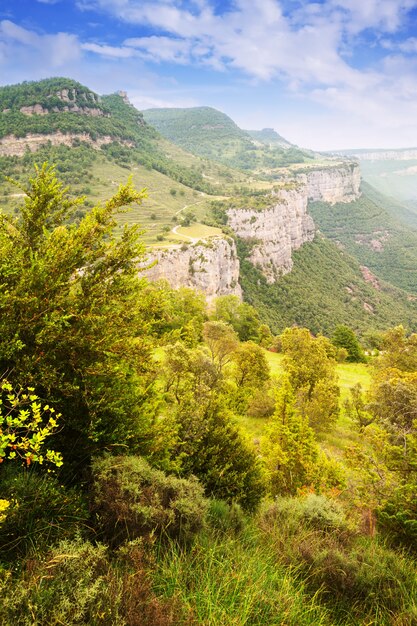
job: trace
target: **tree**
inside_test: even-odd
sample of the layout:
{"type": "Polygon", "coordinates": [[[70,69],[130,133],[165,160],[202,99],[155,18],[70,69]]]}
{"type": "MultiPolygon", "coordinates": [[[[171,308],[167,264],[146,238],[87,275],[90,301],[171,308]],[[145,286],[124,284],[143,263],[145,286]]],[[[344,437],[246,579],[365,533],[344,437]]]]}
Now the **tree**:
{"type": "Polygon", "coordinates": [[[204,324],[203,331],[203,337],[209,349],[212,360],[216,367],[219,375],[221,375],[223,369],[232,359],[233,354],[239,345],[238,338],[233,328],[224,322],[220,321],[209,321],[204,324]]]}
{"type": "MultiPolygon", "coordinates": [[[[258,313],[254,307],[245,302],[242,302],[236,295],[227,295],[218,297],[215,302],[215,310],[213,316],[215,320],[222,321],[230,325],[235,331],[241,341],[259,341],[259,336],[260,322],[258,313]]],[[[265,333],[265,326],[262,332],[265,333]]]]}
{"type": "Polygon", "coordinates": [[[143,307],[145,282],[138,277],[138,264],[145,254],[138,227],[125,228],[119,238],[114,236],[115,216],[125,206],[143,200],[144,192],[137,192],[130,183],[120,187],[117,193],[103,205],[96,206],[77,224],[68,222],[71,214],[81,204],[82,199],[73,199],[57,179],[53,168],[44,164],[22,189],[26,195],[18,218],[0,215],[0,371],[5,372],[12,386],[34,387],[41,399],[47,399],[62,415],[62,427],[56,438],[58,450],[65,451],[66,468],[70,459],[80,465],[86,463],[94,451],[110,446],[131,445],[146,447],[150,442],[154,409],[152,386],[154,375],[150,351],[152,344],[139,304],[143,307]]]}
{"type": "Polygon", "coordinates": [[[339,407],[338,400],[340,392],[337,382],[335,356],[336,352],[329,340],[322,336],[313,337],[307,328],[292,328],[285,330],[281,337],[282,349],[285,355],[284,362],[285,369],[296,397],[297,405],[302,415],[308,418],[311,426],[318,430],[328,430],[336,420],[339,414],[339,407]]]}
{"type": "Polygon", "coordinates": [[[294,391],[288,377],[284,377],[277,395],[276,410],[272,419],[266,430],[266,436],[263,442],[262,451],[267,468],[272,495],[296,495],[297,491],[304,487],[312,487],[319,491],[322,487],[339,486],[342,480],[340,470],[336,464],[329,461],[320,450],[315,438],[314,430],[309,426],[308,418],[302,416],[297,407],[294,391]]]}
{"type": "Polygon", "coordinates": [[[332,343],[339,348],[343,348],[347,350],[347,356],[346,360],[349,362],[365,362],[365,354],[353,330],[347,326],[343,325],[338,325],[335,329],[332,338],[332,343]]]}

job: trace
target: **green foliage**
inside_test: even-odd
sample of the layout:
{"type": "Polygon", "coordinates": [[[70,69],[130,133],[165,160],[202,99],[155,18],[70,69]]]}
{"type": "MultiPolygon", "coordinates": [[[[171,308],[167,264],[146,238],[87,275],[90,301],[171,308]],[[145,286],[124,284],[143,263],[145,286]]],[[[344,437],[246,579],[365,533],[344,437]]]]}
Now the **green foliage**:
{"type": "Polygon", "coordinates": [[[180,449],[184,454],[183,465],[183,471],[187,474],[195,474],[204,486],[207,494],[212,497],[225,500],[229,502],[236,501],[246,510],[251,511],[257,508],[265,492],[265,484],[263,468],[257,455],[252,445],[246,441],[238,428],[231,420],[225,411],[220,408],[214,408],[211,413],[205,416],[204,421],[189,422],[185,424],[180,431],[180,437],[183,442],[180,449]],[[199,439],[186,438],[185,427],[199,429],[199,439]]]}
{"type": "Polygon", "coordinates": [[[42,559],[32,559],[20,575],[5,571],[0,572],[0,620],[2,624],[18,624],[22,626],[42,626],[52,624],[104,626],[174,626],[183,617],[187,622],[187,610],[182,611],[177,603],[156,596],[152,588],[151,575],[154,566],[152,556],[139,542],[120,549],[113,557],[106,547],[76,540],[62,542],[42,559]]]}
{"type": "Polygon", "coordinates": [[[202,528],[207,509],[207,504],[202,486],[192,477],[187,480],[167,475],[150,467],[144,459],[132,456],[97,458],[93,463],[93,493],[91,507],[93,513],[97,516],[100,533],[106,542],[112,546],[119,545],[125,541],[152,534],[167,536],[183,541],[188,541],[202,528]]]}
{"type": "Polygon", "coordinates": [[[223,369],[232,359],[234,353],[238,346],[238,338],[232,327],[222,321],[209,321],[204,324],[203,331],[203,336],[209,350],[212,361],[220,376],[223,369]]]}
{"type": "Polygon", "coordinates": [[[276,498],[275,502],[263,512],[264,520],[271,524],[282,525],[287,533],[291,532],[296,533],[300,525],[316,530],[328,532],[333,531],[344,532],[348,532],[353,529],[347,519],[346,514],[341,505],[333,498],[323,495],[318,495],[310,492],[308,495],[299,498],[285,497],[280,497],[276,498]]]}
{"type": "Polygon", "coordinates": [[[312,203],[309,209],[316,223],[325,236],[342,243],[346,252],[356,258],[362,266],[369,268],[378,277],[404,290],[415,293],[417,281],[417,232],[401,223],[392,213],[390,209],[391,200],[384,196],[375,192],[368,184],[362,183],[363,193],[360,198],[350,203],[348,212],[345,203],[338,203],[331,205],[324,203],[312,203]]]}
{"type": "Polygon", "coordinates": [[[416,328],[416,303],[409,300],[404,292],[385,284],[379,292],[363,279],[358,263],[345,252],[338,249],[336,245],[317,235],[313,242],[305,244],[293,254],[294,267],[290,273],[280,278],[273,284],[268,284],[265,277],[248,259],[250,248],[248,243],[241,240],[237,241],[241,272],[240,280],[246,301],[257,309],[261,320],[269,325],[273,333],[277,333],[294,324],[307,327],[315,334],[322,332],[328,336],[332,334],[336,325],[345,323],[347,318],[355,332],[363,333],[370,330],[386,330],[394,325],[402,323],[412,328],[416,328]]]}
{"type": "Polygon", "coordinates": [[[151,109],[144,111],[144,117],[146,121],[157,129],[162,135],[191,153],[243,170],[264,169],[278,168],[293,163],[302,163],[310,157],[307,153],[295,147],[285,148],[278,144],[263,144],[254,140],[249,133],[239,128],[227,115],[209,107],[196,107],[185,109],[151,109]]]}
{"type": "Polygon", "coordinates": [[[207,518],[210,525],[213,529],[226,533],[232,533],[237,534],[241,532],[245,525],[246,519],[241,507],[237,503],[233,502],[230,505],[227,501],[211,499],[209,502],[209,509],[207,518]]]}
{"type": "Polygon", "coordinates": [[[0,525],[0,561],[15,561],[17,557],[21,558],[29,554],[33,555],[66,538],[71,538],[77,535],[82,529],[86,529],[88,521],[88,510],[81,495],[75,489],[65,489],[59,482],[57,478],[49,474],[40,476],[35,470],[25,471],[6,466],[1,468],[0,477],[0,490],[10,503],[6,511],[6,516],[0,525]]]}
{"type": "Polygon", "coordinates": [[[307,328],[293,328],[285,330],[281,337],[281,343],[284,354],[284,367],[295,395],[298,408],[302,416],[306,416],[311,426],[317,430],[329,430],[338,418],[339,412],[338,400],[340,392],[337,382],[336,370],[335,351],[329,340],[322,336],[314,338],[307,328]]]}
{"type": "Polygon", "coordinates": [[[387,548],[376,540],[360,536],[353,526],[346,520],[346,516],[337,504],[326,499],[309,496],[306,500],[280,500],[266,513],[262,524],[268,543],[280,562],[293,567],[301,580],[305,581],[307,587],[331,612],[336,624],[360,624],[373,623],[389,626],[393,618],[401,624],[413,623],[415,618],[415,595],[416,591],[415,564],[404,556],[387,548]]]}
{"type": "Polygon", "coordinates": [[[45,440],[57,431],[59,415],[55,415],[55,410],[47,405],[42,408],[38,396],[33,393],[35,389],[31,388],[26,391],[15,392],[9,382],[4,380],[0,383],[0,462],[17,458],[24,462],[27,466],[34,462],[42,464],[45,460],[59,468],[62,464],[62,455],[50,449],[44,449],[45,440]]]}
{"type": "Polygon", "coordinates": [[[347,352],[346,360],[349,362],[365,362],[365,355],[363,349],[358,340],[353,330],[347,326],[343,325],[337,325],[332,336],[332,343],[339,348],[344,348],[347,352]]]}
{"type": "Polygon", "coordinates": [[[67,216],[80,204],[80,200],[72,199],[56,178],[53,168],[44,165],[24,188],[26,195],[20,216],[16,218],[0,215],[0,271],[2,278],[0,289],[0,370],[9,372],[10,384],[34,387],[40,398],[44,398],[63,415],[60,432],[55,436],[57,449],[65,452],[65,468],[69,470],[72,462],[85,464],[93,450],[106,446],[149,442],[153,407],[153,364],[149,356],[151,344],[141,310],[145,306],[144,283],[138,276],[137,262],[144,254],[137,227],[126,228],[117,240],[114,235],[115,215],[126,205],[141,201],[144,195],[134,190],[130,184],[121,187],[114,197],[93,209],[77,224],[67,224],[67,216]]]}
{"type": "Polygon", "coordinates": [[[259,336],[260,322],[258,314],[254,307],[240,300],[237,296],[231,295],[227,295],[218,297],[215,302],[215,308],[213,314],[214,320],[222,321],[230,325],[235,331],[241,341],[259,341],[259,336]]]}

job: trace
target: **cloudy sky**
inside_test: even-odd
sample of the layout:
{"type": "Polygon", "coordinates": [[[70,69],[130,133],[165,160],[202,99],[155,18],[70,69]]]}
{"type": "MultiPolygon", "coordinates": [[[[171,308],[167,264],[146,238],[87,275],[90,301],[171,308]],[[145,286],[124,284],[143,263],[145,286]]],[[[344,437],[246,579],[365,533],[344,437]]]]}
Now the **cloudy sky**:
{"type": "Polygon", "coordinates": [[[273,127],[288,139],[300,145],[316,149],[417,146],[417,0],[233,0],[0,0],[0,85],[55,76],[69,76],[102,94],[122,89],[127,91],[133,103],[140,109],[163,106],[213,106],[227,113],[243,128],[273,127]]]}

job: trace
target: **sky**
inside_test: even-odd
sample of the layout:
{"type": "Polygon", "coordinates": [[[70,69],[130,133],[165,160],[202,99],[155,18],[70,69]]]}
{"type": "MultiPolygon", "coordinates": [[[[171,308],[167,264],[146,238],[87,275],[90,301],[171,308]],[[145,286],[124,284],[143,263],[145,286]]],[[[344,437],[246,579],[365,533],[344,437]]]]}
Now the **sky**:
{"type": "Polygon", "coordinates": [[[0,85],[67,75],[101,94],[125,89],[136,108],[212,106],[228,114],[242,129],[271,127],[292,142],[304,147],[320,150],[351,148],[392,148],[417,146],[417,0],[171,0],[0,0],[0,85]]]}

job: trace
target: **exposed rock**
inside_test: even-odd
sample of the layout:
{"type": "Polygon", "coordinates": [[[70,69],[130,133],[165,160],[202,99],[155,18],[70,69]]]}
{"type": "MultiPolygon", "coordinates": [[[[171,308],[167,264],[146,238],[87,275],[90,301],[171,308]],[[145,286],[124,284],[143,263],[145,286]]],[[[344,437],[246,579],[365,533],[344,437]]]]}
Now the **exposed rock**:
{"type": "MultiPolygon", "coordinates": [[[[39,134],[28,134],[27,136],[20,138],[10,135],[0,138],[0,156],[23,156],[27,150],[34,152],[40,148],[44,144],[49,143],[54,146],[59,145],[63,145],[72,146],[74,139],[85,142],[98,149],[102,146],[113,142],[116,138],[109,136],[101,136],[93,140],[88,133],[72,133],[64,134],[60,132],[47,135],[39,134]]],[[[118,142],[133,148],[133,142],[117,139],[118,142]]]]}
{"type": "Polygon", "coordinates": [[[360,269],[363,277],[365,281],[371,284],[376,289],[381,291],[381,287],[379,282],[377,278],[370,270],[367,266],[360,266],[360,269]]]}
{"type": "Polygon", "coordinates": [[[149,261],[157,260],[157,264],[145,272],[150,280],[166,279],[174,289],[183,286],[191,287],[204,292],[209,302],[218,296],[231,294],[241,297],[242,293],[239,283],[239,262],[234,241],[227,238],[213,238],[205,242],[201,242],[176,248],[160,250],[153,248],[149,261]]]}
{"type": "Polygon", "coordinates": [[[372,305],[366,302],[364,302],[363,305],[364,310],[369,313],[372,314],[374,314],[374,309],[372,305]]]}
{"type": "Polygon", "coordinates": [[[67,105],[63,107],[54,106],[49,110],[41,105],[37,104],[30,106],[25,106],[20,108],[20,112],[27,116],[38,115],[47,115],[51,112],[64,112],[75,113],[94,117],[103,116],[109,116],[109,114],[104,113],[102,109],[91,107],[81,107],[74,103],[69,106],[67,105]]]}
{"type": "Polygon", "coordinates": [[[315,232],[314,222],[307,212],[307,196],[304,188],[300,190],[281,191],[276,196],[276,204],[261,211],[250,209],[231,209],[227,210],[228,218],[228,223],[237,235],[243,239],[250,240],[254,242],[250,257],[251,262],[262,270],[269,283],[275,282],[280,275],[287,273],[292,269],[292,251],[298,249],[304,243],[313,239],[315,232]]]}
{"type": "Polygon", "coordinates": [[[348,163],[335,167],[324,167],[320,169],[313,169],[299,177],[307,185],[307,193],[309,201],[323,201],[333,204],[339,202],[347,203],[357,199],[360,195],[360,187],[361,177],[359,165],[355,163],[348,163]]]}
{"type": "Polygon", "coordinates": [[[417,148],[407,148],[409,149],[389,150],[379,150],[359,151],[356,153],[349,153],[349,156],[355,158],[359,160],[370,160],[374,161],[387,160],[413,160],[417,158],[417,148]]]}
{"type": "Polygon", "coordinates": [[[24,106],[20,108],[20,112],[27,116],[38,115],[48,115],[49,111],[41,105],[39,104],[34,104],[36,105],[28,106],[24,106]]]}

